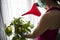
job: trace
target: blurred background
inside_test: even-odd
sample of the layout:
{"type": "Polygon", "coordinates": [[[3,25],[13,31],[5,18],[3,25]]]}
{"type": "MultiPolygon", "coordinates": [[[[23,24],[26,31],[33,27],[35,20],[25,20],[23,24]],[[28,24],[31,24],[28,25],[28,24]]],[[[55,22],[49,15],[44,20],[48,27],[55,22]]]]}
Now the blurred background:
{"type": "MultiPolygon", "coordinates": [[[[17,17],[15,18],[21,17],[21,15],[25,13],[31,9],[34,3],[37,3],[37,0],[0,0],[0,40],[11,40],[13,36],[12,34],[10,37],[7,36],[4,31],[6,27],[5,28],[5,24],[7,27],[13,19],[13,17],[17,17]]],[[[31,24],[34,24],[34,30],[33,28],[31,34],[33,32],[37,25],[41,17],[42,16],[38,17],[33,15],[25,15],[27,16],[22,16],[24,17],[24,21],[30,20],[31,24]]],[[[37,7],[40,11],[42,14],[40,15],[42,15],[47,11],[43,8],[37,7]]],[[[60,30],[58,31],[57,40],[60,40],[60,30]]],[[[29,40],[36,40],[36,38],[34,39],[26,39],[29,40]]]]}

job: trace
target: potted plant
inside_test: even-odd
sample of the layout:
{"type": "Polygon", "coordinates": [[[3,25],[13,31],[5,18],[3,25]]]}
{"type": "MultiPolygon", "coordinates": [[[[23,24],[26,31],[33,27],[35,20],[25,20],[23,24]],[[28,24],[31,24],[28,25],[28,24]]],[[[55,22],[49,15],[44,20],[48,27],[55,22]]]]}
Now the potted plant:
{"type": "Polygon", "coordinates": [[[14,19],[10,24],[10,25],[6,27],[5,31],[7,35],[7,36],[11,36],[12,34],[12,27],[14,27],[14,38],[13,36],[12,40],[26,40],[26,38],[21,36],[23,35],[21,34],[27,34],[32,31],[30,30],[35,26],[29,22],[31,21],[24,22],[22,18],[23,17],[18,17],[20,18],[14,18],[14,19]]]}

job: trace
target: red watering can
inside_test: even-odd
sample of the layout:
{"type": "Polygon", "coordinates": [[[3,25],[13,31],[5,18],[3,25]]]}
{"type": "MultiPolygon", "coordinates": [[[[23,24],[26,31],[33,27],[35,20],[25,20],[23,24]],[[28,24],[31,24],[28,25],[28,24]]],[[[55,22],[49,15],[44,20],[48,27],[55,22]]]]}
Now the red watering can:
{"type": "Polygon", "coordinates": [[[31,9],[32,10],[30,10],[24,14],[22,14],[22,16],[30,14],[32,14],[36,16],[40,16],[41,14],[42,13],[38,10],[37,5],[37,3],[34,3],[31,9]]]}

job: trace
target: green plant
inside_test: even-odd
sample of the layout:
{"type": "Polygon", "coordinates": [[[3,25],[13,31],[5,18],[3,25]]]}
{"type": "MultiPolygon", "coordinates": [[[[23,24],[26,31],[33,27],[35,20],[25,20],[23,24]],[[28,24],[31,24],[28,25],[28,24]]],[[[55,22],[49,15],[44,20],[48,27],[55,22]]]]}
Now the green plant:
{"type": "Polygon", "coordinates": [[[30,30],[35,26],[32,24],[30,24],[30,21],[24,22],[22,18],[21,17],[17,18],[14,18],[14,19],[10,24],[8,27],[6,27],[5,31],[8,37],[9,36],[12,34],[12,27],[14,27],[15,31],[14,32],[15,34],[13,38],[11,39],[14,40],[26,40],[26,38],[22,37],[21,34],[26,34],[32,31],[30,30]]]}

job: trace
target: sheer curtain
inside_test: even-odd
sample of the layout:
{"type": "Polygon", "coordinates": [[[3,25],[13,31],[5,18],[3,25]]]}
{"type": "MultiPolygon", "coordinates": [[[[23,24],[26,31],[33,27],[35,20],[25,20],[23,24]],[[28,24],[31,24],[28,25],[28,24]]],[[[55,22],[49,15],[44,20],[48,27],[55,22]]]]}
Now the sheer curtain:
{"type": "MultiPolygon", "coordinates": [[[[34,2],[37,2],[37,0],[1,0],[1,3],[2,3],[2,15],[3,15],[3,20],[5,25],[5,24],[8,26],[13,19],[13,17],[16,17],[17,18],[17,17],[20,17],[23,14],[28,11],[32,8],[34,2]]],[[[34,24],[35,27],[34,27],[34,29],[32,29],[33,31],[31,32],[32,33],[36,27],[41,17],[38,17],[33,15],[26,15],[26,16],[24,16],[24,19],[26,21],[26,20],[30,20],[31,23],[34,24]]],[[[40,8],[38,7],[39,10],[41,10],[41,12],[43,12],[43,15],[45,11],[43,8],[40,8]],[[43,11],[44,11],[44,12],[43,11]]],[[[11,37],[7,37],[7,40],[11,40],[12,36],[14,36],[12,35],[11,37]]],[[[36,38],[35,39],[27,39],[27,40],[36,40],[36,38]]]]}
{"type": "Polygon", "coordinates": [[[31,6],[29,5],[31,5],[31,1],[27,0],[2,0],[2,8],[3,14],[4,24],[5,22],[8,26],[9,24],[13,18],[14,17],[20,17],[21,15],[29,10],[31,6]]]}
{"type": "Polygon", "coordinates": [[[5,28],[2,16],[1,5],[1,0],[0,1],[0,40],[7,40],[5,33],[4,29],[5,31],[5,28]]]}

